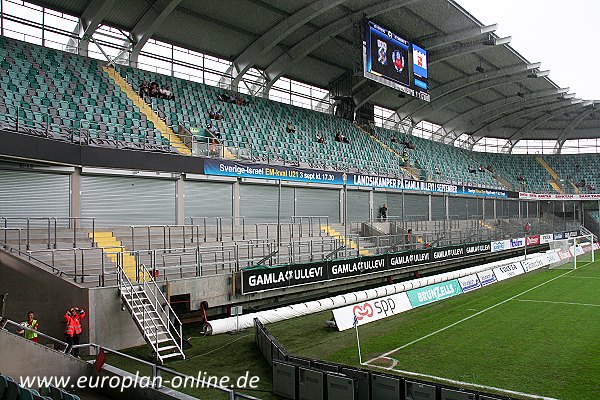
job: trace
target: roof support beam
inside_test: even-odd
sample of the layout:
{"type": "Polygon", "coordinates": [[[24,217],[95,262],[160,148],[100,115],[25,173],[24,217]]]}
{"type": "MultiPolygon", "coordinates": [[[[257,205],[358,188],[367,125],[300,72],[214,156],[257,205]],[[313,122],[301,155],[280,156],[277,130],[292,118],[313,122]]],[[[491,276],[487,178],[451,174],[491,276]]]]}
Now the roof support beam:
{"type": "Polygon", "coordinates": [[[424,39],[420,42],[424,48],[430,51],[442,46],[461,41],[474,38],[475,37],[484,34],[488,34],[494,32],[498,28],[498,24],[491,25],[468,29],[449,34],[428,39],[424,39]]]}
{"type": "MultiPolygon", "coordinates": [[[[530,64],[521,64],[512,66],[497,70],[484,73],[479,73],[461,78],[440,86],[431,90],[430,94],[434,102],[444,96],[448,95],[453,92],[477,83],[482,81],[486,81],[505,76],[533,70],[540,67],[542,63],[532,63],[530,64]]],[[[426,105],[422,101],[414,99],[408,102],[396,110],[396,113],[402,118],[410,115],[426,105]]]]}
{"type": "Polygon", "coordinates": [[[481,43],[474,43],[466,45],[462,45],[445,51],[441,51],[431,54],[430,59],[430,65],[443,61],[447,60],[451,58],[463,55],[478,52],[484,50],[497,45],[507,44],[511,42],[512,37],[505,37],[507,38],[498,39],[491,44],[481,43]]]}
{"type": "Polygon", "coordinates": [[[66,50],[87,57],[88,53],[89,41],[93,34],[101,24],[108,14],[113,8],[116,3],[116,0],[99,0],[95,1],[91,1],[83,12],[75,28],[73,33],[77,36],[78,40],[71,38],[68,41],[66,50]]]}
{"type": "Polygon", "coordinates": [[[336,21],[318,30],[295,45],[275,60],[265,71],[269,81],[265,87],[265,91],[268,92],[275,82],[288,71],[293,65],[307,56],[313,51],[332,38],[341,33],[352,28],[353,24],[361,20],[365,16],[369,18],[421,1],[422,0],[387,0],[358,11],[336,21]]]}
{"type": "Polygon", "coordinates": [[[559,151],[562,150],[562,147],[566,140],[568,140],[575,130],[576,127],[590,115],[596,111],[598,111],[593,103],[591,107],[583,111],[575,118],[574,118],[562,132],[558,139],[558,147],[559,151]]]}
{"type": "Polygon", "coordinates": [[[120,63],[127,63],[127,53],[130,52],[129,59],[129,65],[136,67],[139,54],[146,43],[172,12],[179,4],[183,0],[156,0],[140,19],[131,31],[132,42],[124,41],[124,47],[128,47],[128,50],[121,51],[114,61],[120,63]]]}
{"type": "Polygon", "coordinates": [[[531,121],[517,131],[509,139],[513,148],[516,143],[522,139],[530,132],[539,126],[543,123],[557,116],[559,116],[567,112],[592,105],[593,105],[593,101],[584,101],[579,100],[574,102],[575,104],[568,105],[554,110],[550,110],[545,114],[531,121]]]}
{"type": "MultiPolygon", "coordinates": [[[[415,112],[408,116],[413,119],[413,123],[417,124],[426,118],[431,112],[435,112],[446,107],[458,100],[466,97],[474,93],[510,83],[518,82],[523,80],[530,79],[530,74],[527,72],[522,72],[516,74],[503,76],[490,80],[476,83],[462,88],[439,98],[425,105],[415,112]]],[[[537,74],[538,77],[549,75],[549,71],[542,71],[537,74]]]]}
{"type": "Polygon", "coordinates": [[[479,128],[471,132],[471,134],[476,141],[484,137],[494,133],[494,131],[504,126],[512,121],[514,121],[531,114],[539,113],[541,111],[552,110],[573,104],[574,101],[579,102],[582,100],[573,100],[569,98],[545,103],[541,105],[523,109],[506,115],[504,115],[491,122],[487,122],[479,124],[479,128]]]}
{"type": "Polygon", "coordinates": [[[507,113],[507,112],[532,105],[535,105],[548,100],[548,97],[559,95],[568,92],[569,88],[560,88],[534,92],[526,95],[520,96],[516,94],[512,96],[492,102],[483,104],[459,115],[441,126],[448,132],[456,132],[456,134],[467,132],[468,129],[476,125],[478,121],[485,120],[495,115],[507,113]]]}
{"type": "Polygon", "coordinates": [[[244,74],[258,62],[272,49],[284,39],[300,27],[317,17],[348,0],[317,0],[306,7],[298,11],[271,28],[241,53],[233,62],[234,67],[233,74],[232,88],[236,90],[244,74]]]}

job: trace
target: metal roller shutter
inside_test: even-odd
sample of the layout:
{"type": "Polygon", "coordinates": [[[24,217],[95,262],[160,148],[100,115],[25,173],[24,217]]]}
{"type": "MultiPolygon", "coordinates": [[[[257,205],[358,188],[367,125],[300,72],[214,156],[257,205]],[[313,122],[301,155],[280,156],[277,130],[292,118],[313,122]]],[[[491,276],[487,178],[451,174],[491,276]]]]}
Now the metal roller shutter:
{"type": "Polygon", "coordinates": [[[185,219],[186,223],[191,222],[190,217],[231,217],[233,214],[233,201],[232,197],[233,191],[233,185],[229,183],[214,182],[194,181],[185,181],[185,219]]]}
{"type": "Polygon", "coordinates": [[[369,221],[370,207],[369,201],[370,199],[370,193],[365,191],[348,190],[347,195],[347,213],[348,221],[355,222],[362,222],[369,221]]]}
{"type": "Polygon", "coordinates": [[[296,188],[296,215],[301,216],[329,216],[329,223],[339,223],[340,203],[339,190],[319,189],[296,188]]]}
{"type": "Polygon", "coordinates": [[[466,198],[458,197],[448,197],[448,204],[450,219],[460,219],[462,220],[467,219],[468,212],[467,210],[468,204],[466,198]]]}
{"type": "MultiPolygon", "coordinates": [[[[70,217],[70,176],[65,174],[59,174],[5,170],[0,170],[0,217],[70,217]]],[[[26,221],[12,221],[9,226],[26,226],[26,221]]],[[[44,225],[43,222],[31,220],[30,226],[44,225]]]]}
{"type": "Polygon", "coordinates": [[[485,202],[485,219],[493,219],[494,217],[494,200],[492,199],[486,199],[484,200],[485,202]]]}
{"type": "Polygon", "coordinates": [[[374,218],[380,218],[379,210],[384,203],[387,204],[388,210],[388,218],[392,220],[399,220],[403,219],[402,198],[402,194],[398,193],[376,192],[374,194],[374,218]]]}
{"type": "MultiPolygon", "coordinates": [[[[246,223],[269,222],[277,222],[278,192],[278,186],[274,185],[255,185],[247,184],[240,186],[240,212],[241,216],[245,217],[246,223]]],[[[282,187],[281,196],[281,212],[280,214],[281,222],[290,222],[290,218],[294,213],[294,188],[282,187]]]]}
{"type": "Polygon", "coordinates": [[[406,219],[410,219],[422,221],[425,221],[429,219],[429,200],[428,195],[405,194],[404,199],[405,203],[404,212],[406,216],[406,219]]]}
{"type": "Polygon", "coordinates": [[[111,176],[93,176],[83,175],[81,179],[81,217],[96,217],[96,226],[149,225],[167,225],[176,223],[175,212],[176,196],[175,181],[146,178],[111,176]]]}
{"type": "Polygon", "coordinates": [[[509,200],[508,203],[508,216],[511,218],[519,218],[519,201],[517,200],[509,200]]]}
{"type": "Polygon", "coordinates": [[[441,196],[432,195],[431,199],[432,203],[432,207],[431,208],[432,214],[431,216],[432,220],[443,220],[446,218],[445,201],[445,197],[441,196]]]}

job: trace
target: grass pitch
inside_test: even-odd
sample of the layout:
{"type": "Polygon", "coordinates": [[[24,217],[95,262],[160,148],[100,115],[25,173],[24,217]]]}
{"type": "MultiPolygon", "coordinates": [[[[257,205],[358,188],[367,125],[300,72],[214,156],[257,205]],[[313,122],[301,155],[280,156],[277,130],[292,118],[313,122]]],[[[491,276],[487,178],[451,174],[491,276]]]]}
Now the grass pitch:
{"type": "MultiPolygon", "coordinates": [[[[404,375],[408,372],[420,374],[424,380],[441,381],[450,380],[567,400],[600,400],[600,261],[571,270],[539,270],[500,282],[475,291],[415,309],[402,314],[359,327],[363,360],[368,362],[365,368],[404,375]]],[[[170,362],[165,366],[194,376],[200,371],[221,376],[238,376],[247,372],[260,377],[259,391],[245,392],[266,400],[279,399],[271,393],[272,385],[271,371],[254,344],[254,332],[250,330],[243,334],[196,338],[192,340],[193,348],[186,352],[187,360],[170,362]]],[[[332,316],[329,311],[266,326],[291,354],[359,366],[355,330],[339,332],[326,329],[324,322],[332,316]]],[[[196,389],[184,391],[204,399],[227,398],[212,391],[196,389]]],[[[134,372],[137,367],[121,359],[109,358],[109,363],[134,372]]],[[[199,336],[199,327],[187,327],[184,334],[188,336],[199,336]]],[[[136,356],[147,357],[147,347],[130,350],[136,356]]]]}

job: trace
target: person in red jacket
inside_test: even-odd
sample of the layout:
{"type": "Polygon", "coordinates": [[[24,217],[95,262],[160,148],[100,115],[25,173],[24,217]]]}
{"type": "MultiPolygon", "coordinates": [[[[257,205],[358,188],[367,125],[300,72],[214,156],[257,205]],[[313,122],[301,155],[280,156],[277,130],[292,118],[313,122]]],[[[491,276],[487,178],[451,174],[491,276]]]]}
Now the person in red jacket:
{"type": "MultiPolygon", "coordinates": [[[[80,345],[80,336],[82,332],[81,324],[80,322],[86,315],[84,310],[77,307],[71,307],[71,309],[66,311],[64,318],[66,322],[66,326],[65,333],[66,341],[68,345],[65,351],[68,354],[73,345],[80,345]]],[[[78,358],[79,355],[79,348],[75,348],[73,351],[73,355],[78,358]]]]}

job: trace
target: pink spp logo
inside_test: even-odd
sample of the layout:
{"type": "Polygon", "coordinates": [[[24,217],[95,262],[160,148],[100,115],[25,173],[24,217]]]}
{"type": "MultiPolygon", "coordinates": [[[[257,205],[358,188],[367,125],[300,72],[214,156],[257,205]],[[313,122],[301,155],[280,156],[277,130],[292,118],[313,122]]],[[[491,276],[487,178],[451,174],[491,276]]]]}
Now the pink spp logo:
{"type": "Polygon", "coordinates": [[[353,314],[356,315],[358,320],[362,320],[365,317],[372,317],[374,313],[373,308],[370,303],[365,303],[362,307],[359,305],[354,306],[353,310],[353,314]]]}

